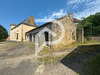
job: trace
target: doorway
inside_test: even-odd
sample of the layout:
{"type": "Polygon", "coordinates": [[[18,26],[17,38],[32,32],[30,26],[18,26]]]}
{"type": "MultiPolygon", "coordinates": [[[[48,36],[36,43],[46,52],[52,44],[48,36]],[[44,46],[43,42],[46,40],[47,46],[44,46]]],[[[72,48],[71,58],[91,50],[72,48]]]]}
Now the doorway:
{"type": "Polygon", "coordinates": [[[32,42],[32,34],[30,34],[29,37],[29,41],[32,42]]]}
{"type": "MultiPolygon", "coordinates": [[[[49,40],[49,36],[48,32],[45,32],[45,42],[48,42],[49,40]]],[[[46,43],[47,46],[50,46],[48,45],[50,44],[46,43]]]]}

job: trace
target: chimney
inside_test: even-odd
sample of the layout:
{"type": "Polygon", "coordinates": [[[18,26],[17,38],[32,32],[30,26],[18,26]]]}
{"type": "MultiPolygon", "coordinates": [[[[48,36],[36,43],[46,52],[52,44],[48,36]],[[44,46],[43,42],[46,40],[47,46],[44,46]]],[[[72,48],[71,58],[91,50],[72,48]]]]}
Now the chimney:
{"type": "Polygon", "coordinates": [[[32,16],[30,16],[30,19],[31,25],[34,25],[34,17],[32,16]]]}
{"type": "Polygon", "coordinates": [[[73,20],[72,13],[69,13],[68,16],[69,16],[71,20],[73,20]]]}

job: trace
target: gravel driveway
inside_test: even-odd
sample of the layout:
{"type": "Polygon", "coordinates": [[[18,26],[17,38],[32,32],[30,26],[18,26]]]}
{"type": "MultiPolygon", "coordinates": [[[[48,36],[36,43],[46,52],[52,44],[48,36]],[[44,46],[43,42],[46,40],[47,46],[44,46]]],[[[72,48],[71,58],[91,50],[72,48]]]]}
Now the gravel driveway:
{"type": "Polygon", "coordinates": [[[25,44],[15,42],[17,43],[15,43],[11,42],[13,43],[4,43],[0,44],[0,75],[33,75],[34,72],[36,68],[37,61],[33,53],[34,53],[34,50],[30,50],[26,45],[25,47],[25,44]],[[8,44],[13,44],[13,45],[11,48],[10,45],[8,44]],[[10,48],[8,48],[9,46],[10,48]],[[2,50],[3,49],[5,50],[2,50]]]}
{"type": "MultiPolygon", "coordinates": [[[[47,65],[47,66],[41,65],[38,68],[36,68],[37,67],[37,60],[34,54],[34,50],[32,50],[30,49],[25,44],[22,44],[22,43],[4,43],[4,44],[0,44],[0,75],[84,75],[83,70],[82,70],[82,66],[84,64],[84,62],[86,62],[88,59],[90,59],[91,57],[95,56],[95,55],[100,54],[100,45],[95,45],[95,46],[89,46],[89,48],[86,49],[89,49],[90,48],[93,49],[93,51],[91,51],[83,54],[78,55],[74,57],[71,57],[71,58],[67,58],[68,56],[73,55],[73,53],[79,52],[82,48],[84,51],[87,46],[83,46],[83,47],[78,47],[79,48],[73,49],[73,51],[70,54],[66,55],[66,57],[65,57],[61,61],[57,62],[56,63],[54,62],[53,64],[47,65]],[[95,46],[98,46],[95,48],[95,46]],[[94,50],[94,48],[96,49],[94,50]],[[93,48],[90,47],[93,47],[93,48]],[[83,47],[85,47],[83,48],[83,47]],[[79,50],[78,49],[79,49],[79,50]],[[41,73],[40,73],[41,72],[41,73]]],[[[61,52],[60,52],[61,53],[61,52]]]]}

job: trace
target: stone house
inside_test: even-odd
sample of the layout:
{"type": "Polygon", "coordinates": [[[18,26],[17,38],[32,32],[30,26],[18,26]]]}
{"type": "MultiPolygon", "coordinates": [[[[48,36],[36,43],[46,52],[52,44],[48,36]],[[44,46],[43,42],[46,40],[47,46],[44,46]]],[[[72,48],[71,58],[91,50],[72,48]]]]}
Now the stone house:
{"type": "Polygon", "coordinates": [[[30,17],[26,19],[17,25],[14,24],[16,23],[11,24],[10,27],[10,40],[13,41],[26,41],[25,37],[25,33],[37,27],[35,23],[34,22],[34,18],[35,17],[31,16],[30,17]]]}
{"type": "MultiPolygon", "coordinates": [[[[55,45],[51,45],[48,43],[49,44],[45,44],[51,48],[57,48],[59,46],[63,45],[63,46],[67,44],[71,44],[75,42],[76,42],[76,24],[77,24],[79,20],[72,17],[72,13],[70,13],[66,16],[62,17],[58,19],[56,19],[56,20],[61,22],[64,26],[65,30],[64,39],[63,37],[62,41],[55,45]]],[[[38,41],[39,45],[40,45],[47,41],[54,41],[58,39],[61,35],[61,29],[59,25],[58,27],[58,25],[51,22],[47,22],[49,23],[46,23],[42,25],[27,32],[26,32],[25,36],[26,34],[26,40],[31,42],[35,42],[35,35],[45,28],[46,27],[55,33],[56,33],[56,37],[53,37],[49,32],[45,32],[38,38],[39,42],[38,41]]]]}

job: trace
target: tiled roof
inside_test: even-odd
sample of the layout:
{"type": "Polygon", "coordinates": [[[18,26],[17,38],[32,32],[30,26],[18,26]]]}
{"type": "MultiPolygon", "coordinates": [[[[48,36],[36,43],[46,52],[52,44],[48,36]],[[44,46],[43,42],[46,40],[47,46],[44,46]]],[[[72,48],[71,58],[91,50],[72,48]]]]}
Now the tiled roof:
{"type": "MultiPolygon", "coordinates": [[[[26,19],[17,25],[13,28],[10,30],[12,30],[22,24],[24,24],[30,26],[37,27],[37,26],[34,22],[34,25],[31,24],[31,15],[30,17],[26,19]]],[[[13,25],[12,23],[11,25],[13,25]]]]}
{"type": "Polygon", "coordinates": [[[73,19],[74,22],[79,22],[81,20],[74,18],[73,19]]]}
{"type": "MultiPolygon", "coordinates": [[[[40,26],[39,26],[36,28],[29,31],[24,34],[26,34],[39,28],[47,25],[48,24],[52,23],[50,22],[48,22],[44,24],[40,26]]],[[[78,22],[81,21],[75,18],[73,18],[73,22],[76,23],[74,22],[78,22]]],[[[63,17],[57,19],[57,20],[67,17],[65,16],[63,17]]]]}

